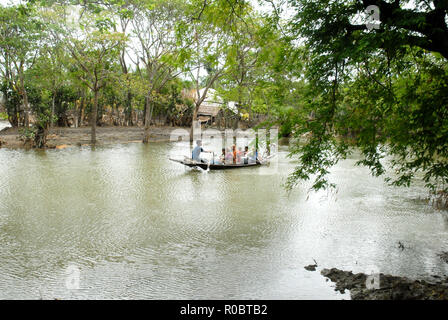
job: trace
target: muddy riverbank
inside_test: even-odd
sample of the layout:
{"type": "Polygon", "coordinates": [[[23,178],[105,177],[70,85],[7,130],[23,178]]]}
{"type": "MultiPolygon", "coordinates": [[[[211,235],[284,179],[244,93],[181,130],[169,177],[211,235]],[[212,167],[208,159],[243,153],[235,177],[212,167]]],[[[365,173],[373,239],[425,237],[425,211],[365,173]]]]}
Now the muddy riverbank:
{"type": "MultiPolygon", "coordinates": [[[[65,127],[57,127],[49,130],[47,144],[48,148],[63,148],[73,146],[90,145],[91,129],[90,127],[69,128],[65,127]]],[[[97,138],[97,145],[103,145],[121,143],[141,143],[143,138],[144,129],[141,127],[120,127],[111,126],[107,127],[98,127],[96,132],[97,138]]],[[[18,128],[4,128],[0,133],[0,147],[7,148],[25,148],[27,147],[20,135],[18,128]]],[[[176,129],[185,129],[188,133],[189,128],[177,128],[165,126],[163,127],[151,127],[150,141],[155,142],[169,141],[171,133],[176,129]]]]}

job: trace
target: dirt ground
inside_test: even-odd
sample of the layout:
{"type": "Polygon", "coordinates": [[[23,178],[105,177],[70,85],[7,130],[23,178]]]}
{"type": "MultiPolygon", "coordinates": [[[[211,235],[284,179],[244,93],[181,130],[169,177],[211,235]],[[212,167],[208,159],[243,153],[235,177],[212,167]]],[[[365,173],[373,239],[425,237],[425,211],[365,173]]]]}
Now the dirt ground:
{"type": "MultiPolygon", "coordinates": [[[[64,127],[51,128],[47,138],[47,144],[48,148],[64,148],[70,146],[74,146],[89,145],[91,137],[91,127],[68,128],[64,127]]],[[[97,127],[96,135],[97,137],[97,145],[103,145],[121,143],[141,143],[143,138],[144,131],[144,127],[97,127]]],[[[17,128],[6,128],[0,131],[0,147],[5,148],[25,148],[27,147],[21,137],[17,128]]],[[[155,142],[170,141],[171,132],[176,129],[183,129],[189,132],[189,128],[178,128],[165,126],[167,127],[151,127],[150,132],[150,141],[155,142]]]]}

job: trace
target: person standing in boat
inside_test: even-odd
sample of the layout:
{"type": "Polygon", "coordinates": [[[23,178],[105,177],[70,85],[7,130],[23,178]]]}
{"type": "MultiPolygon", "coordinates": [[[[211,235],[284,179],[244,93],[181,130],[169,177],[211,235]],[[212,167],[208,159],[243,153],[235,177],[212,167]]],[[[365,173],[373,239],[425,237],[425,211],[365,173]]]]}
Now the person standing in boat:
{"type": "Polygon", "coordinates": [[[211,153],[211,151],[207,151],[202,148],[202,141],[200,140],[196,140],[197,146],[193,149],[192,154],[192,159],[197,162],[208,163],[200,157],[201,152],[207,153],[211,153]]]}
{"type": "Polygon", "coordinates": [[[233,145],[232,148],[233,164],[236,164],[237,162],[237,154],[236,145],[233,145]]]}

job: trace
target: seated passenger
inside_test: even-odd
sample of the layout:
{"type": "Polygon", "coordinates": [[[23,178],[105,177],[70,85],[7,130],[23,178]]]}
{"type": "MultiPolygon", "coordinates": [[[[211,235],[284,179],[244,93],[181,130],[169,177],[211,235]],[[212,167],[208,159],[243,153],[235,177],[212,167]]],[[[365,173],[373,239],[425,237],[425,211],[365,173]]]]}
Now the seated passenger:
{"type": "Polygon", "coordinates": [[[216,164],[222,165],[225,164],[225,160],[226,152],[225,148],[222,148],[222,154],[216,157],[216,158],[213,163],[216,164]]]}
{"type": "Polygon", "coordinates": [[[252,148],[250,152],[247,153],[248,158],[248,162],[251,163],[255,163],[257,160],[257,150],[256,150],[252,148]]]}
{"type": "Polygon", "coordinates": [[[210,153],[210,151],[205,151],[202,147],[202,141],[200,140],[196,140],[197,146],[193,149],[192,154],[192,159],[197,162],[207,163],[207,161],[206,161],[200,157],[201,152],[208,153],[210,153]]]}
{"type": "Polygon", "coordinates": [[[244,164],[248,164],[249,162],[249,153],[248,146],[245,146],[245,149],[243,153],[243,162],[244,164]]]}
{"type": "Polygon", "coordinates": [[[224,164],[226,159],[226,149],[224,148],[222,148],[222,153],[219,158],[219,162],[222,164],[224,164]]]}

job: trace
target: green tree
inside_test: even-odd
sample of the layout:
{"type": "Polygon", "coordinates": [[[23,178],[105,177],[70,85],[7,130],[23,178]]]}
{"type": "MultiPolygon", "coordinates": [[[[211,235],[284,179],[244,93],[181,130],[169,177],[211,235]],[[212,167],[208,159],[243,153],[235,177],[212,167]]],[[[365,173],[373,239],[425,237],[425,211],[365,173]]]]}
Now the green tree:
{"type": "Polygon", "coordinates": [[[40,53],[32,70],[31,71],[34,82],[43,90],[48,90],[51,95],[51,101],[49,123],[51,128],[56,118],[55,113],[57,93],[61,91],[62,87],[68,83],[68,77],[65,65],[67,64],[67,53],[63,48],[61,43],[51,42],[41,48],[40,53]]]}
{"type": "Polygon", "coordinates": [[[53,34],[60,39],[70,53],[72,58],[71,62],[76,68],[72,69],[81,82],[92,91],[94,99],[90,117],[91,127],[91,140],[92,144],[96,144],[96,127],[98,119],[98,100],[100,91],[112,75],[113,65],[118,59],[121,48],[125,44],[126,39],[123,33],[110,31],[114,22],[110,16],[104,10],[97,13],[93,13],[86,11],[79,16],[79,26],[73,21],[69,23],[66,15],[60,15],[58,29],[55,29],[53,34]]]}
{"type": "Polygon", "coordinates": [[[145,127],[143,141],[146,144],[149,140],[149,130],[154,108],[154,99],[165,86],[168,82],[178,76],[179,72],[176,70],[180,62],[182,48],[176,40],[176,23],[181,19],[183,5],[181,2],[172,0],[156,1],[146,0],[148,1],[135,1],[133,9],[133,15],[131,21],[134,36],[138,45],[134,46],[134,53],[138,60],[134,62],[146,86],[144,121],[145,127]],[[142,67],[139,66],[141,61],[142,67]]]}
{"type": "Polygon", "coordinates": [[[0,68],[3,79],[9,87],[17,91],[22,100],[23,108],[21,114],[22,122],[28,129],[29,125],[30,107],[25,76],[26,71],[32,68],[35,62],[39,51],[39,47],[42,42],[43,30],[43,26],[35,14],[35,9],[30,5],[18,5],[8,7],[0,6],[0,68]]]}
{"type": "Polygon", "coordinates": [[[213,87],[215,83],[227,73],[232,63],[231,55],[232,41],[231,26],[235,24],[235,20],[240,18],[246,14],[250,7],[247,3],[241,2],[239,6],[234,6],[235,3],[231,1],[227,4],[221,1],[197,1],[193,0],[189,2],[187,14],[189,20],[181,24],[178,30],[180,40],[188,43],[186,53],[187,58],[183,67],[184,74],[186,75],[194,86],[195,93],[194,98],[195,107],[193,110],[193,114],[191,127],[190,140],[193,141],[193,128],[196,122],[199,109],[200,106],[207,96],[209,89],[213,87]]]}
{"type": "Polygon", "coordinates": [[[290,1],[291,5],[297,8],[296,14],[290,21],[290,37],[305,39],[306,51],[303,57],[306,67],[307,88],[302,112],[296,119],[296,136],[301,142],[293,146],[291,155],[299,158],[299,164],[288,180],[289,188],[301,181],[314,177],[313,189],[318,189],[332,186],[327,177],[330,168],[340,160],[345,158],[353,145],[361,150],[363,157],[357,164],[368,166],[376,177],[387,173],[386,179],[394,185],[409,185],[414,177],[421,174],[431,190],[447,188],[448,178],[447,83],[447,1],[417,1],[413,4],[408,1],[320,1],[290,1]],[[363,13],[368,5],[377,5],[380,10],[381,25],[379,29],[367,30],[363,13]],[[387,172],[387,165],[393,168],[394,172],[387,172]]]}

